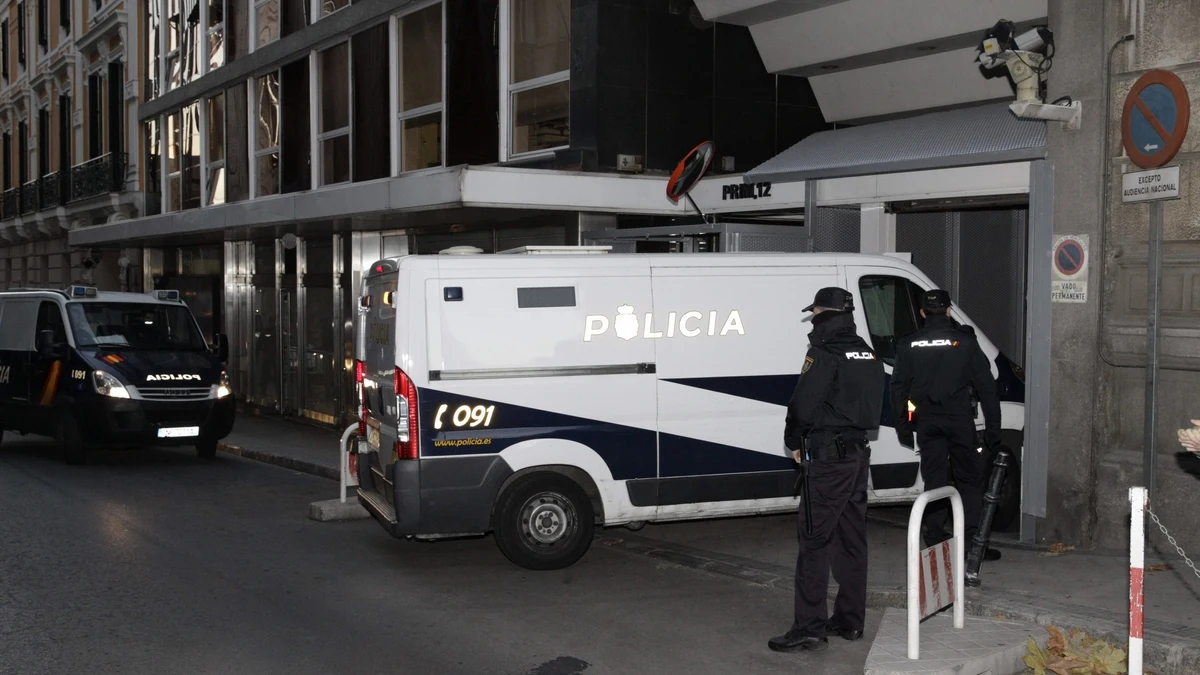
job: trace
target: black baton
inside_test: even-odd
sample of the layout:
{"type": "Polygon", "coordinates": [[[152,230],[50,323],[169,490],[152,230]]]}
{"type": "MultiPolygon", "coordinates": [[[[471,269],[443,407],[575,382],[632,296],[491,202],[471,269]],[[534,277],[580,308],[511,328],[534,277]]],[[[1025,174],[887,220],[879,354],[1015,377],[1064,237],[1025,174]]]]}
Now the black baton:
{"type": "Polygon", "coordinates": [[[809,467],[810,459],[807,447],[806,439],[802,446],[801,455],[802,459],[800,463],[800,472],[794,487],[794,496],[798,494],[800,495],[805,517],[805,531],[807,535],[812,535],[812,513],[811,508],[809,467]]]}

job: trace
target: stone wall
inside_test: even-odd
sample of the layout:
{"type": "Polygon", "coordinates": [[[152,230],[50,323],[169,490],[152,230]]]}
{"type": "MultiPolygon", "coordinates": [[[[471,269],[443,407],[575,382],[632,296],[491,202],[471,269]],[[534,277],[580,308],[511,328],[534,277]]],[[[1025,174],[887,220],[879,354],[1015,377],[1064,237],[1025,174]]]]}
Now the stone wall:
{"type": "MultiPolygon", "coordinates": [[[[1137,78],[1152,68],[1174,71],[1191,91],[1192,107],[1189,136],[1173,162],[1181,166],[1182,199],[1166,204],[1164,226],[1164,265],[1160,343],[1161,365],[1158,394],[1157,493],[1153,505],[1189,552],[1200,549],[1200,529],[1193,526],[1194,497],[1200,494],[1200,461],[1181,455],[1175,431],[1200,415],[1200,39],[1200,3],[1190,0],[1106,0],[1103,17],[1092,0],[1052,0],[1050,5],[1058,52],[1051,75],[1050,99],[1065,95],[1084,101],[1084,124],[1078,132],[1050,125],[1050,151],[1056,167],[1056,232],[1091,234],[1090,298],[1086,306],[1054,305],[1052,435],[1049,508],[1042,538],[1118,550],[1128,546],[1128,487],[1142,483],[1148,206],[1120,203],[1121,175],[1137,168],[1126,157],[1119,135],[1124,98],[1137,78]],[[1104,93],[1105,64],[1110,47],[1125,33],[1134,33],[1135,41],[1118,47],[1113,59],[1108,144],[1108,210],[1100,227],[1104,93]],[[1077,377],[1092,382],[1090,391],[1077,377]]],[[[1161,548],[1165,540],[1154,535],[1151,542],[1161,548]]]]}

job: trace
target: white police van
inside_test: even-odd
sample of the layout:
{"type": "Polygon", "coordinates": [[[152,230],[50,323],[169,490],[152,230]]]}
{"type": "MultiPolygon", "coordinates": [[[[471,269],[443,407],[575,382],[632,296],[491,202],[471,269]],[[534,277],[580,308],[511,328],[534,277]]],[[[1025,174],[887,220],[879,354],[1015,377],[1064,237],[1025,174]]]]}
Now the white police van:
{"type": "Polygon", "coordinates": [[[32,289],[0,292],[0,432],[53,436],[65,462],[83,462],[87,446],[194,445],[200,457],[213,458],[218,441],[230,433],[234,419],[234,397],[223,367],[228,348],[225,336],[217,336],[216,346],[208,345],[177,290],[159,290],[148,294],[101,292],[93,287],[73,286],[65,290],[32,289]]]}
{"type": "MultiPolygon", "coordinates": [[[[782,443],[786,407],[802,368],[810,326],[801,310],[822,286],[841,286],[855,294],[855,323],[891,369],[897,340],[919,327],[918,300],[934,284],[913,265],[893,257],[850,254],[609,254],[601,247],[545,247],[498,254],[418,255],[377,261],[365,273],[360,301],[358,374],[365,441],[358,444],[359,501],[396,537],[437,538],[494,532],[498,545],[511,562],[534,570],[569,566],[588,550],[595,525],[638,527],[645,522],[794,511],[795,465],[782,443]]],[[[911,502],[922,490],[917,453],[897,443],[891,407],[885,403],[878,437],[873,439],[869,499],[875,504],[911,502]]],[[[1024,422],[1022,372],[979,333],[1000,385],[1005,442],[1019,450],[1024,422]]],[[[1019,471],[1008,476],[996,526],[1011,522],[1019,509],[1019,471]]],[[[965,325],[972,322],[955,306],[952,316],[965,325]]]]}

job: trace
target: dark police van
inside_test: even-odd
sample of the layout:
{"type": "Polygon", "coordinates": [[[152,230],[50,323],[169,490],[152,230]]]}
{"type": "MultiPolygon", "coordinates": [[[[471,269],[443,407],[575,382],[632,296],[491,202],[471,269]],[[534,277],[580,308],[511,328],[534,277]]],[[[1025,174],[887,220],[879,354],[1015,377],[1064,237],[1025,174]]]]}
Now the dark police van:
{"type": "Polygon", "coordinates": [[[193,316],[176,290],[158,290],[148,294],[100,292],[94,287],[73,286],[65,290],[21,290],[0,292],[0,431],[43,435],[55,438],[63,459],[70,464],[82,462],[88,446],[193,445],[201,457],[214,458],[218,441],[230,433],[234,419],[234,397],[223,365],[228,353],[227,339],[219,335],[214,346],[207,344],[193,316]]]}

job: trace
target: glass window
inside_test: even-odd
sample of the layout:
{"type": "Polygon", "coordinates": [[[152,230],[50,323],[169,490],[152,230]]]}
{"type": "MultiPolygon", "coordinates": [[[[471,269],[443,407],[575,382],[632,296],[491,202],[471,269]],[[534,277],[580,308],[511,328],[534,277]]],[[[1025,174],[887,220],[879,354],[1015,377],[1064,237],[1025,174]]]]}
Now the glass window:
{"type": "Polygon", "coordinates": [[[399,33],[400,75],[398,108],[400,112],[397,133],[400,140],[400,171],[406,171],[441,166],[443,51],[443,9],[440,3],[400,18],[399,33]]]}
{"type": "Polygon", "coordinates": [[[255,12],[254,16],[256,29],[256,35],[255,46],[260,47],[279,39],[279,0],[255,0],[255,12]]]}
{"type": "Polygon", "coordinates": [[[225,118],[224,93],[215,96],[207,101],[208,110],[207,121],[208,128],[207,135],[208,146],[207,151],[206,184],[207,193],[206,204],[221,204],[225,202],[225,170],[226,166],[225,157],[225,118]]]}
{"type": "Polygon", "coordinates": [[[67,304],[68,316],[77,346],[84,349],[102,346],[108,349],[123,349],[153,351],[204,351],[208,348],[186,306],[149,303],[110,303],[88,302],[67,304]]]}
{"type": "Polygon", "coordinates": [[[167,202],[165,211],[171,212],[180,210],[181,198],[181,182],[180,178],[181,166],[181,132],[182,112],[176,112],[167,116],[167,126],[165,139],[167,147],[167,202]]]}
{"type": "Polygon", "coordinates": [[[226,4],[225,0],[206,0],[208,3],[208,17],[207,36],[209,67],[210,71],[225,65],[225,52],[224,27],[226,4]]]}
{"type": "Polygon", "coordinates": [[[255,79],[255,101],[256,121],[254,129],[254,149],[255,159],[253,168],[255,179],[255,196],[273,195],[279,193],[279,167],[280,155],[279,140],[280,92],[278,71],[255,79]]]}
{"type": "Polygon", "coordinates": [[[511,55],[510,82],[516,84],[569,70],[570,26],[570,0],[511,0],[511,55]]]}
{"type": "Polygon", "coordinates": [[[201,149],[200,124],[200,107],[198,103],[193,103],[182,110],[181,145],[182,176],[181,208],[185,210],[199,208],[201,204],[200,171],[201,149]]]}
{"type": "Polygon", "coordinates": [[[340,9],[349,5],[349,0],[316,0],[319,7],[317,14],[318,18],[326,16],[340,9]]]}
{"type": "Polygon", "coordinates": [[[512,95],[513,122],[512,153],[536,152],[569,145],[569,108],[570,90],[568,80],[547,86],[518,92],[512,95]]]}
{"type": "Polygon", "coordinates": [[[873,347],[879,356],[889,365],[895,365],[896,341],[912,333],[924,323],[917,310],[919,296],[923,291],[910,281],[898,277],[886,276],[864,276],[859,283],[862,305],[873,347]]]}
{"type": "Polygon", "coordinates": [[[159,95],[160,80],[159,63],[160,51],[159,36],[161,17],[161,0],[144,0],[145,4],[144,21],[145,32],[144,45],[144,52],[146,59],[142,69],[146,77],[144,89],[144,96],[147,101],[159,95]]]}
{"type": "Polygon", "coordinates": [[[35,341],[40,343],[41,331],[46,330],[52,331],[54,335],[51,344],[63,344],[67,342],[65,326],[62,316],[62,311],[56,302],[44,301],[40,303],[35,334],[35,341]]]}
{"type": "Polygon", "coordinates": [[[337,45],[318,54],[318,72],[320,99],[318,140],[320,144],[320,185],[326,185],[347,182],[351,179],[350,166],[350,129],[349,42],[337,45]]]}
{"type": "Polygon", "coordinates": [[[509,77],[509,154],[517,154],[546,151],[569,145],[570,0],[509,0],[510,22],[509,77]]]}
{"type": "Polygon", "coordinates": [[[145,158],[142,171],[144,191],[146,195],[145,204],[147,215],[158,215],[161,211],[161,154],[162,150],[158,119],[151,119],[143,123],[145,158]]]}

